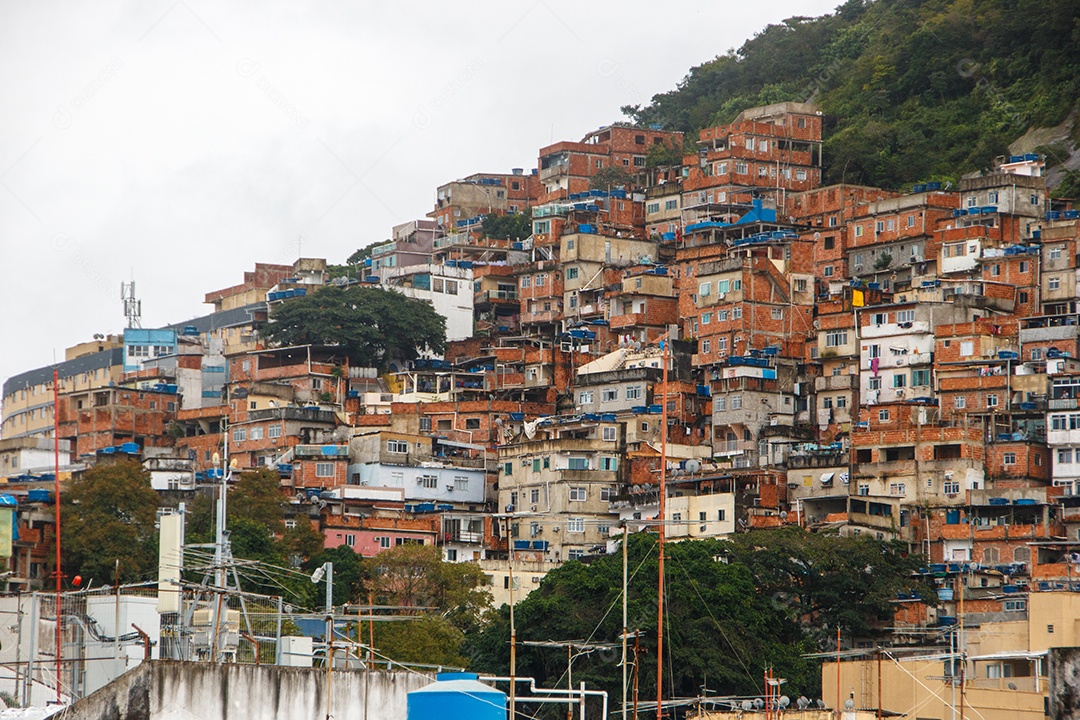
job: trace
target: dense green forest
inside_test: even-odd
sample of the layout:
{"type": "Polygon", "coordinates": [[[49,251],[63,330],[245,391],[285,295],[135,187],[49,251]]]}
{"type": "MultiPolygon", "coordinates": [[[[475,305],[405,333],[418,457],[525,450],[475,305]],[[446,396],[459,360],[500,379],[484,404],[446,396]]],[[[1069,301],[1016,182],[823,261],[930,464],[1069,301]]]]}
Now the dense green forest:
{"type": "MultiPolygon", "coordinates": [[[[622,111],[635,121],[689,132],[730,121],[744,108],[776,102],[813,100],[825,114],[826,181],[897,187],[928,179],[947,179],[988,166],[1028,129],[1057,126],[1069,118],[1080,92],[1080,0],[849,0],[830,15],[816,18],[798,17],[770,26],[740,47],[692,69],[673,91],[654,96],[649,105],[624,107],[622,111]]],[[[1075,127],[1070,138],[1037,149],[1047,155],[1048,165],[1065,162],[1079,139],[1075,127]]]]}

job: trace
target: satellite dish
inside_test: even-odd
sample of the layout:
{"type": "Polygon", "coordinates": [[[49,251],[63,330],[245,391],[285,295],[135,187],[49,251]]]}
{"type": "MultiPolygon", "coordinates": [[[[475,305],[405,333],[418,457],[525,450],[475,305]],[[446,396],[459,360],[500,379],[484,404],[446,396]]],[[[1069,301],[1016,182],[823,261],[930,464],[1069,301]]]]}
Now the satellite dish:
{"type": "Polygon", "coordinates": [[[1013,690],[1017,690],[1017,687],[1015,683],[1011,682],[1009,683],[1008,684],[1008,689],[1013,690]]]}
{"type": "Polygon", "coordinates": [[[845,701],[844,706],[846,710],[850,711],[855,708],[855,704],[853,699],[849,699],[845,701]]]}
{"type": "Polygon", "coordinates": [[[805,710],[809,706],[811,701],[805,696],[801,696],[796,700],[797,707],[801,710],[805,710]]]}
{"type": "Polygon", "coordinates": [[[755,709],[762,709],[764,706],[764,700],[761,698],[757,698],[753,700],[753,705],[755,709]]]}
{"type": "Polygon", "coordinates": [[[701,462],[695,459],[686,460],[685,467],[686,472],[692,474],[698,472],[701,468],[701,462]]]}
{"type": "Polygon", "coordinates": [[[325,565],[320,565],[312,574],[310,579],[312,583],[316,583],[320,582],[323,578],[325,574],[325,565]]]}
{"type": "Polygon", "coordinates": [[[779,698],[778,703],[781,708],[787,708],[790,704],[790,697],[784,695],[779,698]]]}
{"type": "Polygon", "coordinates": [[[826,704],[824,703],[823,699],[818,699],[817,701],[816,699],[816,704],[819,709],[824,709],[826,708],[826,704]]]}
{"type": "Polygon", "coordinates": [[[328,505],[327,501],[320,498],[318,501],[318,506],[320,510],[325,509],[328,505]]]}
{"type": "Polygon", "coordinates": [[[502,419],[501,417],[497,417],[494,421],[496,425],[500,427],[504,424],[502,419]]]}
{"type": "Polygon", "coordinates": [[[788,515],[787,511],[782,511],[778,514],[781,520],[786,520],[788,516],[788,515]]]}
{"type": "Polygon", "coordinates": [[[742,709],[747,712],[753,708],[753,703],[749,700],[744,700],[742,703],[742,709]]]}

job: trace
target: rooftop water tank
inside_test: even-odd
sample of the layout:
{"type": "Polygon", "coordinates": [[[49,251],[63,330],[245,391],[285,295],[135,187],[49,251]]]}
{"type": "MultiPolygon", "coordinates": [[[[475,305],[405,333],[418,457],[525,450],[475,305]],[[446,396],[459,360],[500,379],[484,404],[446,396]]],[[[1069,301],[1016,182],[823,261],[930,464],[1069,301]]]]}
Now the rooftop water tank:
{"type": "Polygon", "coordinates": [[[439,673],[436,678],[436,682],[418,690],[408,693],[407,706],[407,720],[507,720],[507,698],[505,694],[487,685],[478,682],[478,675],[471,673],[439,673]]]}

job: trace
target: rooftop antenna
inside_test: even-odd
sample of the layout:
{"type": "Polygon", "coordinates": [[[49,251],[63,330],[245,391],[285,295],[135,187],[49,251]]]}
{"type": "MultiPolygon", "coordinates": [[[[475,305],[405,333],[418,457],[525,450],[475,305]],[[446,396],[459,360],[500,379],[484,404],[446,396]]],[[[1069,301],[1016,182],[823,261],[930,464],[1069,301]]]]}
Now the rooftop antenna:
{"type": "Polygon", "coordinates": [[[121,293],[121,297],[124,307],[124,313],[127,320],[127,328],[141,328],[141,301],[135,298],[135,283],[133,279],[131,282],[122,282],[121,293]]]}

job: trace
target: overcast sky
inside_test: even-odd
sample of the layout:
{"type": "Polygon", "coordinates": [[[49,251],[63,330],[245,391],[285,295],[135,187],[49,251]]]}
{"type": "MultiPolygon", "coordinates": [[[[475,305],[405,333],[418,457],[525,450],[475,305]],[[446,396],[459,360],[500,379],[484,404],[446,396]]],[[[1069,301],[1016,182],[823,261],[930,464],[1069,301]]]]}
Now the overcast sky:
{"type": "Polygon", "coordinates": [[[542,0],[538,2],[211,2],[207,0],[4,1],[0,6],[0,231],[0,379],[62,359],[65,347],[124,327],[119,283],[134,277],[146,328],[204,314],[203,293],[238,283],[256,261],[291,263],[301,254],[341,262],[355,249],[388,237],[391,226],[430,211],[436,185],[469,174],[535,167],[538,148],[554,140],[578,140],[587,132],[621,118],[619,106],[647,102],[653,94],[672,89],[690,68],[740,44],[767,24],[790,16],[830,13],[837,0],[676,3],[542,0]]]}

